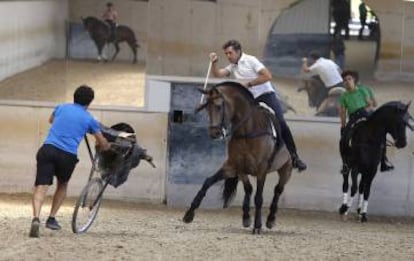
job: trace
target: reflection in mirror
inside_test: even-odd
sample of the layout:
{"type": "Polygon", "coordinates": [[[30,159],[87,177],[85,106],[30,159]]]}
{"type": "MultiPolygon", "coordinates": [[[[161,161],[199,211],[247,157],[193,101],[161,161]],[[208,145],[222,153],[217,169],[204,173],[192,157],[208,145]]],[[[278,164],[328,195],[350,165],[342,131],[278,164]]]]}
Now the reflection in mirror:
{"type": "Polygon", "coordinates": [[[6,25],[1,38],[7,39],[6,43],[0,44],[1,53],[7,53],[0,78],[0,97],[4,100],[18,100],[60,102],[71,102],[74,90],[81,84],[86,84],[94,88],[95,94],[94,105],[108,105],[140,107],[144,106],[144,84],[146,63],[145,59],[146,45],[147,1],[114,1],[112,9],[118,14],[108,16],[106,2],[93,0],[71,1],[39,1],[27,2],[23,5],[19,5],[15,2],[1,3],[2,9],[8,9],[9,18],[5,20],[15,24],[16,29],[6,25]],[[86,27],[81,18],[96,17],[100,27],[90,24],[86,27]],[[115,19],[114,27],[104,19],[115,19]],[[104,62],[106,57],[112,58],[104,62]]]}

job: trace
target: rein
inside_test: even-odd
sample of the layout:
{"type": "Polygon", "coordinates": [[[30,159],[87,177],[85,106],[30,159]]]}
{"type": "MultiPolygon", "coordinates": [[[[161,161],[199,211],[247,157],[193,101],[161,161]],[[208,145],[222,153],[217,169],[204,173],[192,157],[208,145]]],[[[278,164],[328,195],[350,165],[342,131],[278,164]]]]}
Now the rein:
{"type": "Polygon", "coordinates": [[[211,98],[203,105],[197,110],[199,110],[204,109],[211,100],[219,98],[222,98],[222,102],[221,105],[222,109],[221,118],[220,124],[212,126],[209,127],[212,128],[216,128],[221,129],[223,136],[222,134],[223,139],[225,139],[231,136],[232,136],[236,139],[251,139],[267,135],[272,135],[275,133],[271,133],[267,131],[253,132],[252,132],[245,134],[236,135],[234,134],[245,122],[251,118],[253,111],[254,110],[250,109],[250,112],[246,115],[233,127],[232,127],[230,131],[227,131],[228,128],[226,127],[225,120],[225,116],[226,108],[223,95],[219,92],[220,96],[219,97],[211,98]]]}

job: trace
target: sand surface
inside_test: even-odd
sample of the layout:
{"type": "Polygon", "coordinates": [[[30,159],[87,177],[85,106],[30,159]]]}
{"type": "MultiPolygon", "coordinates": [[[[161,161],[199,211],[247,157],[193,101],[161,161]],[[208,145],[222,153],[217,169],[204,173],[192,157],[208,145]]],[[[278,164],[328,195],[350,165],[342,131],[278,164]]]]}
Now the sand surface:
{"type": "MultiPolygon", "coordinates": [[[[77,235],[72,233],[70,224],[74,205],[74,199],[68,199],[58,214],[57,218],[63,227],[61,231],[52,231],[41,226],[41,238],[28,238],[31,212],[30,197],[26,195],[4,195],[0,196],[0,232],[2,236],[0,243],[0,260],[177,260],[334,260],[414,260],[414,222],[410,220],[372,217],[369,223],[361,224],[351,216],[344,222],[334,213],[311,212],[281,209],[277,218],[276,227],[271,230],[265,229],[261,235],[251,235],[251,229],[241,228],[241,210],[237,207],[224,210],[199,210],[192,224],[184,224],[181,220],[185,209],[173,209],[160,205],[139,204],[104,201],[95,223],[86,234],[77,235]]],[[[42,223],[44,223],[50,207],[50,199],[42,208],[42,223]]]]}

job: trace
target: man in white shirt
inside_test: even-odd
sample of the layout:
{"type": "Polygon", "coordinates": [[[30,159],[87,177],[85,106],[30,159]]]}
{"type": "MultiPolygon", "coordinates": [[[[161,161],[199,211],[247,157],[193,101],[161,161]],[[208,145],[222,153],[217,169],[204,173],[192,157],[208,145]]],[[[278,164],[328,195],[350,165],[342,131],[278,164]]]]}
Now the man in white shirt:
{"type": "Polygon", "coordinates": [[[326,88],[336,87],[338,86],[342,86],[343,80],[341,76],[342,71],[338,65],[331,60],[321,57],[317,52],[311,52],[309,56],[313,61],[312,65],[308,67],[308,59],[303,57],[302,71],[309,74],[313,76],[316,75],[320,77],[326,88]]]}
{"type": "Polygon", "coordinates": [[[236,40],[230,40],[223,45],[224,54],[225,54],[230,64],[224,68],[217,68],[218,57],[217,54],[213,52],[209,55],[212,66],[212,72],[215,77],[231,77],[242,81],[242,85],[243,83],[253,95],[256,101],[264,103],[273,109],[281,127],[281,134],[292,157],[293,167],[298,169],[298,171],[302,171],[307,168],[306,164],[301,160],[297,154],[296,147],[290,130],[284,118],[282,109],[279,101],[276,96],[275,91],[270,81],[272,78],[270,71],[255,57],[242,52],[240,43],[236,40]]]}

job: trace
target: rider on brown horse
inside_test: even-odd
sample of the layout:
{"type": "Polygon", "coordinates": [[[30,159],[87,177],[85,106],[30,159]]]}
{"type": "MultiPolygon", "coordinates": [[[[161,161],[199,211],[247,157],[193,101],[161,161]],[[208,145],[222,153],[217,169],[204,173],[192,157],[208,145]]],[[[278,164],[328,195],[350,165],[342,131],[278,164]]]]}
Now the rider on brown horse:
{"type": "Polygon", "coordinates": [[[103,20],[107,22],[110,27],[111,36],[110,37],[111,40],[110,41],[114,40],[116,37],[116,29],[118,14],[116,10],[114,8],[112,3],[110,2],[109,1],[106,5],[107,8],[105,12],[104,12],[102,16],[103,20]]]}

